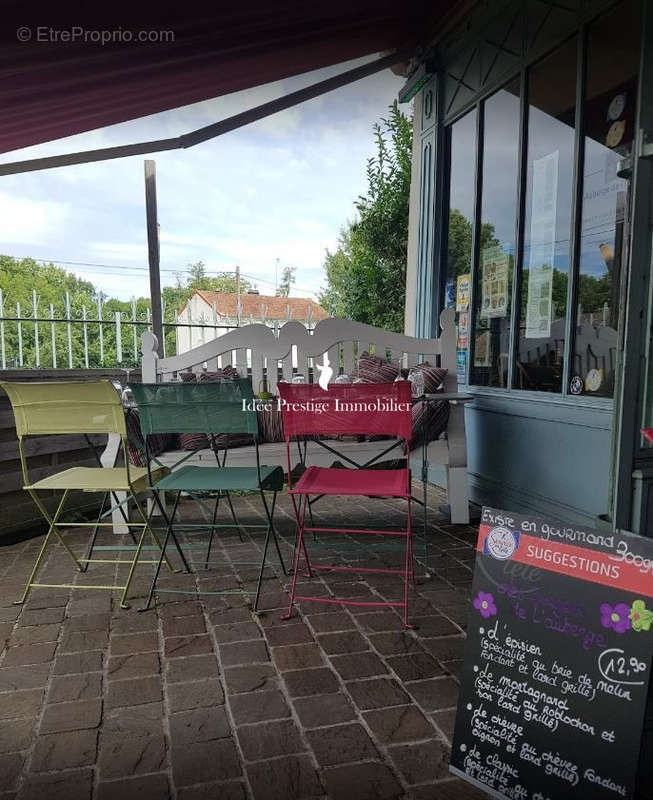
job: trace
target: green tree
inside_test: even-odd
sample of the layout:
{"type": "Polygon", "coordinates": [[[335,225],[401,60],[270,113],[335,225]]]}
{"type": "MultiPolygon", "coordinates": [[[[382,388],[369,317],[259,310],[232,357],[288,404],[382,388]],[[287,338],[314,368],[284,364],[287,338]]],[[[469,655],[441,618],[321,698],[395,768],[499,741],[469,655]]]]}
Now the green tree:
{"type": "MultiPolygon", "coordinates": [[[[200,261],[187,265],[185,274],[177,274],[175,286],[162,287],[163,318],[165,323],[174,323],[178,313],[186,302],[196,290],[214,291],[236,293],[237,289],[236,274],[229,272],[221,272],[214,276],[208,276],[204,262],[200,261]]],[[[174,353],[176,348],[175,329],[168,326],[165,330],[166,348],[166,353],[174,353]]],[[[240,282],[241,292],[246,292],[251,286],[251,282],[241,277],[240,282]]]]}
{"type": "MultiPolygon", "coordinates": [[[[19,259],[0,254],[0,287],[2,291],[4,317],[16,318],[19,305],[21,318],[34,317],[33,289],[37,297],[36,316],[46,321],[38,323],[38,338],[34,322],[4,322],[4,347],[6,364],[20,367],[22,351],[22,365],[33,368],[37,363],[37,342],[40,367],[53,367],[52,338],[54,334],[56,365],[62,368],[69,367],[69,334],[73,368],[85,367],[87,351],[89,367],[124,365],[125,367],[136,366],[140,360],[140,337],[146,329],[151,306],[149,298],[143,297],[127,301],[107,297],[92,284],[52,264],[43,264],[30,258],[19,259]],[[119,359],[116,318],[117,312],[120,316],[121,349],[119,359]],[[69,326],[65,320],[67,316],[66,295],[70,302],[70,316],[75,322],[69,326]],[[83,318],[87,318],[85,346],[83,318]],[[106,324],[98,325],[98,312],[106,324]],[[135,318],[139,324],[128,324],[135,318]]],[[[177,312],[195,289],[236,292],[236,276],[227,272],[212,276],[207,275],[202,261],[188,265],[185,275],[178,275],[175,286],[162,287],[164,322],[173,323],[177,312]]],[[[168,327],[165,334],[166,354],[175,354],[175,328],[168,327]]],[[[246,280],[241,280],[241,289],[246,292],[251,284],[246,280]]]]}
{"type": "MultiPolygon", "coordinates": [[[[447,263],[446,274],[450,279],[471,272],[471,261],[473,230],[472,223],[460,210],[453,208],[449,213],[448,237],[447,246],[447,263]]],[[[489,223],[482,223],[480,237],[480,252],[489,247],[500,245],[495,233],[495,226],[489,223]]]]}
{"type": "Polygon", "coordinates": [[[280,297],[289,297],[292,285],[295,283],[295,279],[296,267],[284,267],[282,271],[282,276],[276,294],[280,297]]]}
{"type": "Polygon", "coordinates": [[[377,152],[367,163],[367,192],[355,202],[356,215],[340,232],[338,247],[332,252],[327,250],[325,258],[326,285],[319,299],[331,315],[345,317],[395,331],[403,331],[408,233],[408,221],[412,147],[412,120],[399,110],[396,102],[390,107],[388,118],[373,126],[377,152]]]}

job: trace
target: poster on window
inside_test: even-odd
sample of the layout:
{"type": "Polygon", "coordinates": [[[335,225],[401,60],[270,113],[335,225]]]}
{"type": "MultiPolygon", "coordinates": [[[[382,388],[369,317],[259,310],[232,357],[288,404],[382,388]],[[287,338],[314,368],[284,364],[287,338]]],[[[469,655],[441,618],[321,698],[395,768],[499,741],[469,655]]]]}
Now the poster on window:
{"type": "Polygon", "coordinates": [[[505,317],[507,313],[509,258],[499,246],[493,246],[484,249],[482,253],[481,317],[488,318],[505,317]]]}
{"type": "Polygon", "coordinates": [[[451,308],[455,308],[456,302],[456,281],[453,277],[447,279],[445,287],[445,308],[449,309],[451,308]]]}
{"type": "Polygon", "coordinates": [[[457,281],[456,304],[456,311],[459,312],[468,310],[469,306],[471,287],[471,274],[466,274],[458,276],[457,281]]]}
{"type": "Polygon", "coordinates": [[[553,278],[555,247],[558,177],[558,150],[533,161],[533,176],[532,207],[530,233],[530,247],[528,263],[528,291],[525,338],[546,338],[550,336],[551,328],[553,278]]]}
{"type": "Polygon", "coordinates": [[[457,349],[467,349],[469,342],[469,312],[461,312],[460,315],[457,330],[457,349]]]}

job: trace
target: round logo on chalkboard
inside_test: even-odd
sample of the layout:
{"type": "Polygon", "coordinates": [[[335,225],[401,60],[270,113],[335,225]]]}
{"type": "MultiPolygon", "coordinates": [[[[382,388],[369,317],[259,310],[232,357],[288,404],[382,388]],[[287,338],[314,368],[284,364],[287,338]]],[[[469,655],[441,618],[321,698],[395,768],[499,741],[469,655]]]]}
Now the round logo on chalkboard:
{"type": "Polygon", "coordinates": [[[486,538],[484,547],[484,551],[496,559],[501,560],[506,560],[510,559],[517,549],[519,542],[519,534],[504,527],[496,527],[491,529],[486,538]]]}

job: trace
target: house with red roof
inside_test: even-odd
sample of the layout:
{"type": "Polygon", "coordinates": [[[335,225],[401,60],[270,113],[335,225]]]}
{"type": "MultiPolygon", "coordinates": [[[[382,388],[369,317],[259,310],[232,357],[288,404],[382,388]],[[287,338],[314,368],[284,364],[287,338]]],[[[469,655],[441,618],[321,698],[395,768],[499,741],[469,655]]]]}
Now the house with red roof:
{"type": "Polygon", "coordinates": [[[271,327],[279,327],[289,320],[297,320],[311,329],[317,322],[329,316],[326,310],[311,298],[286,297],[261,295],[257,290],[251,289],[240,294],[196,289],[177,314],[177,353],[182,353],[220,336],[237,327],[254,323],[265,324],[271,327]]]}

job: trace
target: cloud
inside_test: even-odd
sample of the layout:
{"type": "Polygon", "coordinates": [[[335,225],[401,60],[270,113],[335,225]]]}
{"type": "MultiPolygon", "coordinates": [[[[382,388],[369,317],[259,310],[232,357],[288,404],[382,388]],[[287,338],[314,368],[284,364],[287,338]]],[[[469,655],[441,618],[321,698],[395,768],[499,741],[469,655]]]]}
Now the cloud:
{"type": "Polygon", "coordinates": [[[66,202],[61,202],[45,199],[33,199],[0,191],[0,246],[7,244],[47,244],[56,236],[57,232],[64,228],[70,214],[70,205],[66,202]]]}
{"type": "MultiPolygon", "coordinates": [[[[161,256],[163,284],[174,282],[174,270],[183,271],[186,264],[202,259],[210,270],[233,270],[236,264],[261,282],[261,292],[273,289],[275,260],[297,268],[296,293],[317,292],[323,281],[322,264],[325,248],[335,248],[341,226],[354,216],[354,200],[366,189],[366,161],[374,152],[372,125],[386,113],[403,81],[388,70],[188,150],[156,153],[158,217],[161,228],[161,256]]],[[[109,293],[123,298],[148,292],[147,255],[142,156],[6,177],[0,195],[0,251],[55,260],[117,265],[110,270],[68,266],[109,293]]],[[[176,135],[222,119],[352,66],[346,64],[55,142],[0,156],[0,162],[176,135]]]]}

